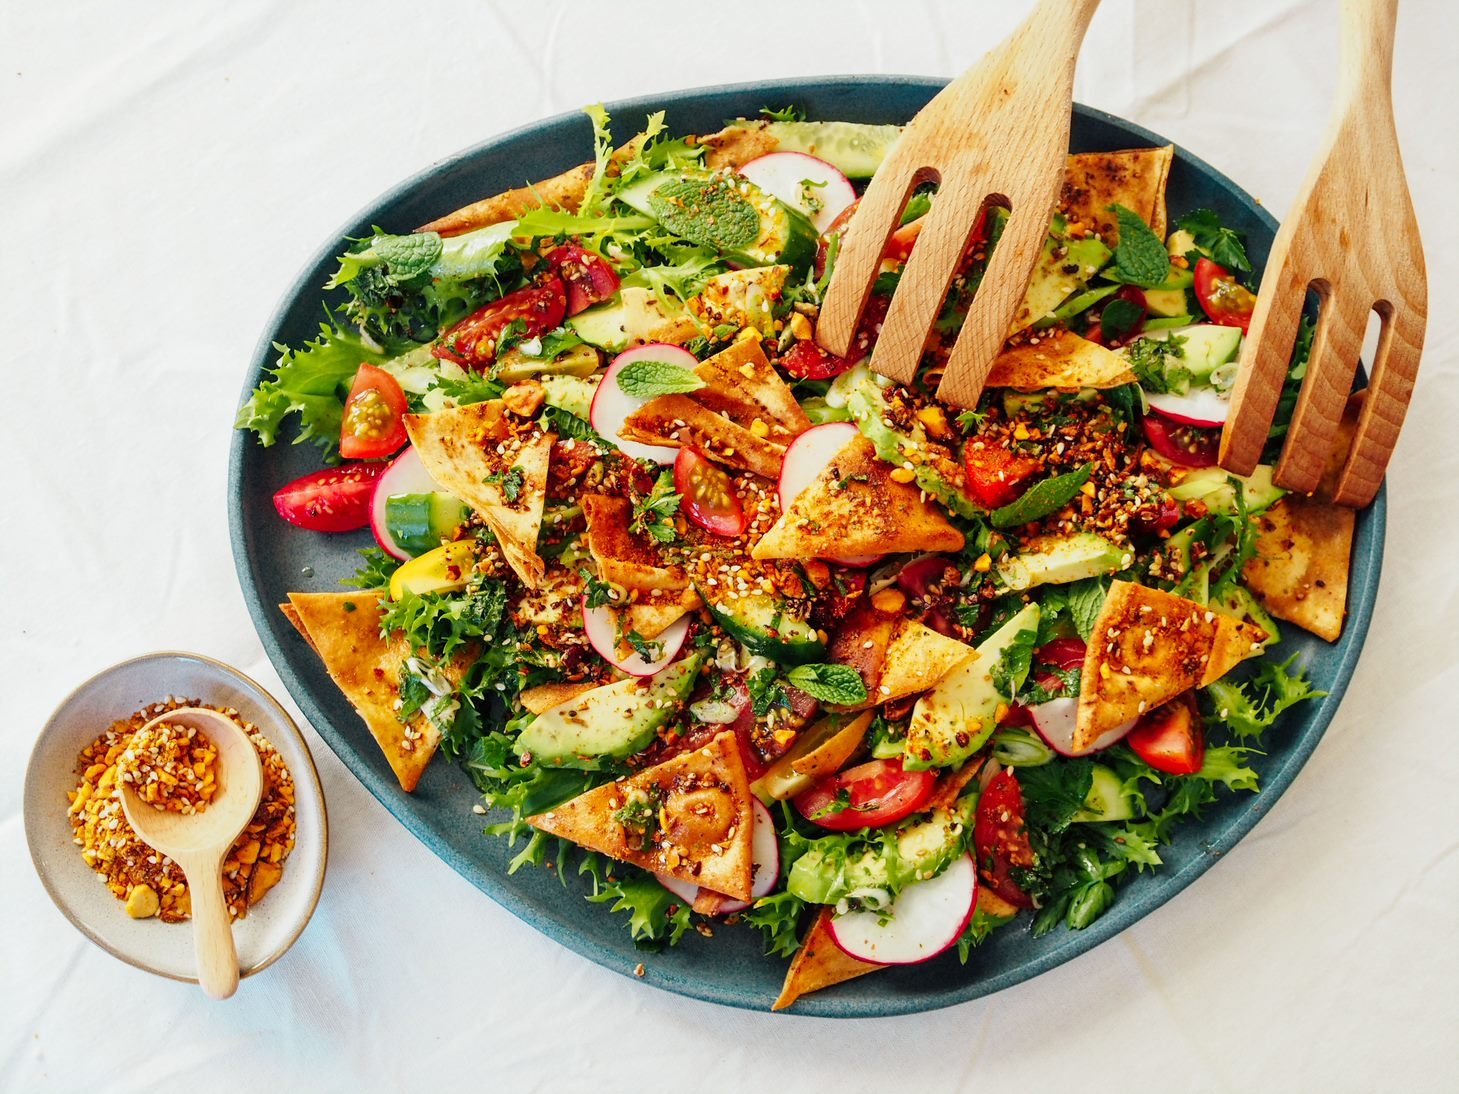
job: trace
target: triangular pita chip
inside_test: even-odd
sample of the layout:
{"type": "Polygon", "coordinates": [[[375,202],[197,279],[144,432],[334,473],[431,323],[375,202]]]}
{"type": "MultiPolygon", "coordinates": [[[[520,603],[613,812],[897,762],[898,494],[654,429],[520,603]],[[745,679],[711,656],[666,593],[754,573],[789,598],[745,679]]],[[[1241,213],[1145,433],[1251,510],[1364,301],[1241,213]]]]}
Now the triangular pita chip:
{"type": "Polygon", "coordinates": [[[995,360],[987,381],[988,387],[1008,387],[1026,390],[1050,388],[1110,388],[1133,382],[1135,378],[1124,358],[1106,348],[1066,330],[1051,330],[1035,335],[1037,341],[1030,341],[1004,350],[995,360]]]}
{"type": "Polygon", "coordinates": [[[524,585],[533,589],[543,577],[544,565],[536,549],[544,509],[549,462],[555,436],[532,426],[520,433],[515,426],[521,419],[508,419],[499,399],[447,409],[426,415],[407,415],[405,419],[410,438],[427,471],[440,486],[465,501],[483,518],[494,533],[505,558],[524,585]]]}
{"type": "MultiPolygon", "coordinates": [[[[395,704],[399,696],[400,665],[412,654],[402,635],[387,640],[380,637],[378,591],[290,594],[290,605],[333,680],[364,721],[404,790],[412,792],[439,743],[440,733],[423,713],[417,712],[405,725],[397,718],[395,704]]],[[[460,659],[446,670],[447,676],[457,680],[466,663],[460,659]]]]}
{"type": "Polygon", "coordinates": [[[729,418],[746,429],[755,429],[754,421],[760,421],[770,441],[783,445],[812,426],[788,386],[769,362],[756,336],[737,340],[724,350],[700,363],[694,372],[707,386],[690,394],[694,401],[729,418]]]}
{"type": "Polygon", "coordinates": [[[1111,248],[1118,240],[1117,221],[1109,206],[1118,203],[1138,214],[1160,238],[1164,239],[1167,226],[1165,191],[1173,156],[1173,146],[1077,154],[1069,156],[1059,208],[1069,221],[1081,223],[1087,228],[1100,234],[1111,248]]]}
{"type": "Polygon", "coordinates": [[[1171,593],[1116,579],[1095,622],[1082,671],[1074,744],[1076,750],[1086,748],[1104,733],[1131,720],[1194,687],[1202,687],[1220,677],[1240,661],[1259,652],[1266,635],[1260,628],[1241,622],[1171,593]]]}
{"type": "Polygon", "coordinates": [[[772,1006],[772,1010],[784,1010],[802,996],[832,985],[880,970],[886,966],[861,961],[848,955],[835,944],[828,926],[834,912],[830,907],[821,906],[818,911],[788,969],[781,993],[772,1006]]]}
{"type": "Polygon", "coordinates": [[[308,645],[317,653],[319,653],[299,614],[292,604],[286,602],[278,605],[280,611],[308,645]]]}
{"type": "Polygon", "coordinates": [[[649,543],[631,531],[632,504],[625,498],[602,495],[585,495],[580,498],[587,524],[589,550],[598,566],[601,579],[629,590],[679,592],[689,587],[688,577],[680,566],[667,566],[649,543]]]}
{"type": "Polygon", "coordinates": [[[842,449],[811,485],[804,489],[752,550],[753,559],[833,558],[886,553],[958,551],[965,538],[915,486],[890,479],[893,468],[876,457],[872,442],[858,435],[842,449]]]}
{"type": "Polygon", "coordinates": [[[763,439],[724,416],[708,409],[684,394],[670,394],[653,399],[628,416],[618,432],[624,439],[649,444],[697,448],[712,459],[727,466],[752,472],[770,479],[778,479],[786,446],[763,439]]]}
{"type": "Polygon", "coordinates": [[[545,813],[527,818],[532,826],[618,860],[681,879],[744,900],[751,899],[753,814],[747,773],[733,732],[725,731],[705,746],[683,753],[625,779],[596,788],[545,813]],[[643,803],[644,827],[628,827],[614,816],[634,802],[643,803]]]}
{"type": "Polygon", "coordinates": [[[941,809],[950,811],[962,795],[965,788],[977,777],[986,761],[976,756],[964,763],[960,768],[946,772],[939,777],[924,808],[928,810],[941,809]]]}
{"type": "Polygon", "coordinates": [[[919,693],[934,686],[959,665],[975,654],[974,647],[945,636],[916,621],[904,619],[899,625],[887,650],[883,671],[872,699],[879,703],[919,693]]]}
{"type": "Polygon", "coordinates": [[[522,706],[533,714],[541,714],[547,710],[562,703],[567,702],[586,692],[601,686],[601,681],[580,681],[576,682],[552,682],[519,691],[518,698],[522,706]]]}
{"type": "Polygon", "coordinates": [[[677,592],[661,591],[649,592],[616,613],[623,618],[619,629],[624,635],[634,630],[644,638],[651,640],[656,638],[688,612],[699,607],[702,602],[696,590],[691,587],[677,592]]]}

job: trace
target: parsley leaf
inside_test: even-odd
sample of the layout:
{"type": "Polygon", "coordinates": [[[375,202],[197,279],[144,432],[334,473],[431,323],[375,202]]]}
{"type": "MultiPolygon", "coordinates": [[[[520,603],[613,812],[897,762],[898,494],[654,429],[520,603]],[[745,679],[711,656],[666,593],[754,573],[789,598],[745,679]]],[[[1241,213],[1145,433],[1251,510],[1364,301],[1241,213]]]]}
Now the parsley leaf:
{"type": "Polygon", "coordinates": [[[687,367],[669,362],[653,360],[637,360],[624,366],[616,375],[618,385],[624,393],[634,398],[650,399],[663,395],[696,391],[704,387],[705,383],[687,367]]]}
{"type": "Polygon", "coordinates": [[[750,693],[752,713],[759,717],[768,714],[773,708],[778,707],[786,709],[790,707],[789,697],[779,679],[775,668],[767,667],[746,678],[746,685],[750,693]]]}
{"type": "Polygon", "coordinates": [[[659,543],[671,543],[677,536],[671,517],[677,512],[681,496],[673,490],[673,472],[668,470],[661,472],[650,492],[645,498],[634,502],[630,531],[646,534],[659,543]]]}
{"type": "Polygon", "coordinates": [[[819,663],[798,665],[786,674],[787,682],[821,702],[839,705],[849,705],[863,702],[868,697],[865,684],[861,676],[855,669],[845,665],[819,663]]]}
{"type": "Polygon", "coordinates": [[[484,477],[483,483],[497,486],[508,503],[517,501],[525,484],[525,478],[522,468],[515,466],[505,471],[493,471],[484,477]]]}
{"type": "Polygon", "coordinates": [[[1165,245],[1138,214],[1117,203],[1107,207],[1116,214],[1119,236],[1114,256],[1117,271],[1129,283],[1146,287],[1154,287],[1166,281],[1170,275],[1170,264],[1165,245]]]}
{"type": "Polygon", "coordinates": [[[1177,227],[1190,232],[1199,248],[1207,252],[1215,262],[1231,271],[1250,272],[1252,268],[1244,248],[1240,235],[1233,230],[1224,226],[1218,214],[1208,208],[1198,208],[1187,213],[1176,220],[1177,227]]]}
{"type": "Polygon", "coordinates": [[[650,640],[646,638],[635,629],[630,629],[623,639],[643,661],[651,663],[659,659],[663,654],[663,642],[650,640]]]}
{"type": "Polygon", "coordinates": [[[1001,652],[998,662],[993,667],[990,674],[992,683],[997,691],[1010,701],[1014,699],[1027,680],[1038,638],[1037,629],[1021,629],[1001,652]]]}
{"type": "Polygon", "coordinates": [[[1015,501],[992,511],[988,520],[994,528],[1002,530],[1021,526],[1040,519],[1060,509],[1073,498],[1092,473],[1093,463],[1086,463],[1075,470],[1038,482],[1015,501]]]}
{"type": "Polygon", "coordinates": [[[578,573],[584,580],[585,604],[587,608],[593,609],[613,603],[616,598],[612,588],[607,582],[601,580],[594,574],[586,568],[581,568],[578,573]]]}

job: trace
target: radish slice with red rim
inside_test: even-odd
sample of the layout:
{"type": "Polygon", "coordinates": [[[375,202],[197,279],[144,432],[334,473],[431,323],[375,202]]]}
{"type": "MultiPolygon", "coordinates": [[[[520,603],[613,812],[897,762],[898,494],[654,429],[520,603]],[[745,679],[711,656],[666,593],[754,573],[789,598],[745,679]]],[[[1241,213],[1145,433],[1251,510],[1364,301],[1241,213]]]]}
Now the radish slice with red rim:
{"type": "Polygon", "coordinates": [[[698,896],[700,887],[693,883],[665,873],[655,873],[656,880],[666,889],[678,897],[688,906],[692,906],[698,896]]]}
{"type": "Polygon", "coordinates": [[[739,168],[739,172],[763,191],[807,217],[819,233],[824,233],[844,209],[856,201],[856,192],[848,178],[833,165],[815,156],[797,152],[774,152],[754,159],[739,168]]]}
{"type": "Polygon", "coordinates": [[[386,520],[386,502],[390,496],[444,492],[430,475],[413,446],[408,446],[392,460],[388,468],[378,478],[371,498],[370,525],[379,545],[391,556],[402,561],[414,556],[397,544],[389,532],[386,520]]]}
{"type": "Polygon", "coordinates": [[[1105,732],[1089,747],[1079,750],[1074,748],[1078,701],[1077,697],[1064,697],[1050,700],[1026,708],[1038,733],[1053,750],[1065,757],[1085,756],[1108,748],[1120,740],[1134,728],[1138,720],[1132,720],[1105,732]]]}
{"type": "Polygon", "coordinates": [[[1184,395],[1169,393],[1146,393],[1146,399],[1152,409],[1172,420],[1183,424],[1208,428],[1222,427],[1229,416],[1230,400],[1212,388],[1193,388],[1184,395]]]}
{"type": "Polygon", "coordinates": [[[836,945],[851,957],[867,962],[884,965],[915,964],[931,959],[954,945],[965,930],[976,905],[978,886],[977,872],[971,855],[964,854],[955,859],[944,871],[930,880],[914,883],[897,895],[888,907],[876,910],[849,911],[832,916],[828,927],[836,945]]]}
{"type": "Polygon", "coordinates": [[[637,677],[651,677],[673,662],[682,647],[689,630],[690,619],[687,613],[652,640],[662,651],[654,661],[647,661],[636,651],[624,658],[618,653],[619,635],[617,619],[612,610],[605,606],[589,607],[585,596],[583,602],[583,622],[584,630],[593,648],[607,661],[621,671],[637,677]]]}
{"type": "Polygon", "coordinates": [[[677,447],[650,445],[623,439],[619,432],[628,416],[651,400],[630,395],[617,384],[617,375],[625,366],[638,361],[666,362],[692,370],[699,365],[698,359],[681,347],[665,343],[653,343],[626,350],[617,356],[601,378],[589,409],[590,422],[596,431],[626,454],[637,459],[652,461],[666,466],[674,463],[679,451],[677,447]]]}
{"type": "MultiPolygon", "coordinates": [[[[782,513],[786,512],[796,497],[808,487],[834,459],[858,434],[858,428],[852,422],[833,422],[815,426],[796,437],[787,448],[783,461],[777,488],[778,499],[782,513]]],[[[827,559],[833,562],[852,567],[863,568],[879,562],[886,555],[871,555],[827,559]]]]}

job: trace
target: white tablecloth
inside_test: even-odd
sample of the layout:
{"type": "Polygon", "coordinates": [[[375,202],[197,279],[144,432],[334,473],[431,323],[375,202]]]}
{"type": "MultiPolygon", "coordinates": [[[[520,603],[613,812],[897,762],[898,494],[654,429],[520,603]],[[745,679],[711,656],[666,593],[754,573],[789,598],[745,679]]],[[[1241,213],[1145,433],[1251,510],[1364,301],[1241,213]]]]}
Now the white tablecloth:
{"type": "MultiPolygon", "coordinates": [[[[0,1083],[15,1090],[135,1090],[188,1080],[218,1089],[626,1089],[937,1090],[958,1088],[1453,1089],[1459,1080],[1456,814],[1459,572],[1455,562],[1459,345],[1456,334],[1459,21],[1449,0],[1408,0],[1394,61],[1397,122],[1429,257],[1433,304],[1424,374],[1391,475],[1387,568],[1367,648],[1342,711],[1300,779],[1230,860],[1120,938],[1045,976],[986,1000],[919,1017],[839,1023],[729,1011],[637,986],[554,944],[496,907],[407,834],[310,731],[333,817],[328,883],[314,922],[287,957],[223,1005],[120,964],[79,936],[48,901],[27,860],[20,816],[22,759],[49,711],[78,680],[121,658],[157,648],[193,648],[235,663],[288,701],[245,612],[230,557],[223,498],[231,418],[256,335],[303,260],[344,217],[405,175],[495,132],[593,101],[718,82],[844,72],[956,73],[1013,25],[1027,3],[592,4],[558,2],[138,5],[15,0],[0,7],[0,354],[15,476],[4,504],[0,652],[6,777],[0,780],[0,1083]],[[160,519],[196,518],[164,534],[160,519]]],[[[1081,59],[1076,97],[1171,135],[1284,212],[1318,143],[1337,78],[1335,2],[1111,0],[1095,18],[1081,59]]]]}

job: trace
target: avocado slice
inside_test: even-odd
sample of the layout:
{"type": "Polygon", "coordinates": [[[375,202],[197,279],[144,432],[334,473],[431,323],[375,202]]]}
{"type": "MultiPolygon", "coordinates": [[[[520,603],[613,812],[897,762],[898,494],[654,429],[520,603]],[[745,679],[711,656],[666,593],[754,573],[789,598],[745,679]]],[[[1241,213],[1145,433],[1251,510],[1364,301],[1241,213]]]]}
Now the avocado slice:
{"type": "Polygon", "coordinates": [[[598,379],[574,376],[560,375],[541,377],[544,390],[544,400],[547,405],[563,410],[585,421],[589,419],[592,401],[597,389],[598,379]]]}
{"type": "Polygon", "coordinates": [[[1250,476],[1240,476],[1219,467],[1201,468],[1190,472],[1168,491],[1178,501],[1201,500],[1210,512],[1233,516],[1237,514],[1236,489],[1240,487],[1248,516],[1265,511],[1288,491],[1274,484],[1272,478],[1274,468],[1270,465],[1258,464],[1250,476]]]}
{"type": "Polygon", "coordinates": [[[1096,237],[1067,241],[1052,233],[1046,240],[1037,260],[1023,301],[1016,312],[1011,333],[1016,333],[1055,313],[1068,298],[1084,289],[1088,281],[1111,257],[1112,251],[1096,237]]]}
{"type": "Polygon", "coordinates": [[[1036,603],[1029,603],[977,648],[977,654],[951,673],[918,700],[908,724],[905,767],[912,769],[958,765],[972,756],[987,740],[996,728],[997,708],[1008,700],[994,685],[991,673],[1021,631],[1038,629],[1041,611],[1036,603]]]}
{"type": "Polygon", "coordinates": [[[1189,373],[1194,384],[1209,385],[1211,374],[1219,367],[1235,360],[1241,344],[1242,334],[1240,328],[1210,324],[1199,324],[1177,328],[1153,330],[1141,336],[1145,339],[1165,341],[1173,337],[1181,339],[1178,364],[1189,373]]]}
{"type": "Polygon", "coordinates": [[[1091,533],[1076,533],[1071,535],[1042,537],[1029,541],[1024,551],[1001,561],[997,567],[998,575],[1009,589],[1019,591],[1043,584],[1063,584],[1122,570],[1133,561],[1132,555],[1101,536],[1091,533]]]}
{"type": "Polygon", "coordinates": [[[544,711],[522,730],[512,747],[515,753],[542,765],[594,770],[607,758],[621,759],[636,754],[651,743],[658,729],[676,713],[692,689],[705,655],[694,653],[670,665],[648,680],[630,678],[596,688],[544,711]]]}

